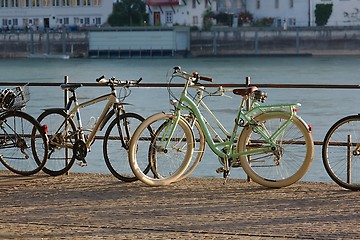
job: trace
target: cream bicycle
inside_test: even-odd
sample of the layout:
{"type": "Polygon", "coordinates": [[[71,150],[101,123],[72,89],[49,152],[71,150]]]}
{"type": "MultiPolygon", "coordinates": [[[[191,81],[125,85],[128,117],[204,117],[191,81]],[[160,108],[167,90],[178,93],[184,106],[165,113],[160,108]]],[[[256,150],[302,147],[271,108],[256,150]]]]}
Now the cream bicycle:
{"type": "MultiPolygon", "coordinates": [[[[219,158],[222,166],[216,170],[227,179],[232,168],[242,167],[249,177],[254,181],[266,187],[278,188],[293,184],[304,176],[312,163],[314,151],[314,145],[310,127],[297,113],[297,108],[300,104],[261,105],[265,100],[267,95],[254,86],[230,90],[236,95],[243,96],[235,118],[232,131],[227,131],[203,101],[204,97],[195,103],[188,92],[191,87],[201,88],[209,96],[221,96],[229,90],[219,87],[217,91],[212,93],[205,91],[204,87],[199,85],[199,80],[212,81],[212,79],[195,73],[191,74],[182,71],[180,67],[175,67],[170,77],[169,83],[176,77],[184,78],[185,82],[180,98],[176,98],[172,101],[176,109],[171,113],[158,113],[151,116],[141,123],[134,133],[130,143],[129,154],[130,165],[135,175],[143,182],[152,186],[166,185],[176,181],[183,176],[193,158],[195,142],[191,121],[196,121],[206,140],[207,144],[219,158]],[[209,113],[223,133],[222,137],[216,133],[215,129],[204,116],[201,110],[205,110],[209,113]],[[245,110],[244,106],[249,98],[251,102],[249,110],[245,110]],[[150,165],[150,171],[145,173],[142,169],[150,165]],[[187,112],[194,117],[189,121],[187,112]],[[149,132],[150,127],[155,130],[149,132]],[[238,133],[241,127],[242,131],[238,133]]],[[[197,159],[199,154],[195,152],[195,159],[197,159]]],[[[170,91],[170,96],[175,97],[170,91]]],[[[198,150],[204,149],[198,146],[198,150]]]]}
{"type": "Polygon", "coordinates": [[[76,89],[81,87],[81,84],[74,83],[62,84],[60,88],[70,91],[72,95],[65,108],[57,108],[45,109],[43,113],[38,117],[38,121],[42,124],[46,124],[48,129],[49,147],[48,161],[43,169],[43,171],[53,176],[61,175],[69,171],[76,159],[79,161],[79,165],[83,166],[87,165],[86,157],[89,152],[98,132],[103,129],[106,124],[109,123],[103,139],[103,153],[106,165],[112,174],[118,179],[129,182],[137,180],[130,168],[128,161],[128,146],[132,133],[144,118],[138,114],[124,111],[126,103],[122,102],[130,93],[129,87],[137,86],[141,80],[116,80],[115,78],[107,79],[102,76],[96,80],[101,85],[106,85],[110,87],[110,93],[98,97],[85,102],[79,103],[76,93],[76,89]],[[99,117],[94,118],[94,123],[91,129],[87,127],[83,126],[80,113],[80,109],[90,106],[101,101],[106,101],[106,104],[99,117]],[[119,100],[115,86],[123,87],[125,93],[119,100]]]}

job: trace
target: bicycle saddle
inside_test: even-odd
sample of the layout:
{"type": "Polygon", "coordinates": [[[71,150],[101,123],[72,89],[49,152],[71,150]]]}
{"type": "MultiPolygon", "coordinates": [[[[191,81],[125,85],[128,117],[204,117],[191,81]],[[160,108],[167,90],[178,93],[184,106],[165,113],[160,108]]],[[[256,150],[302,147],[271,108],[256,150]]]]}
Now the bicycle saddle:
{"type": "Polygon", "coordinates": [[[239,95],[244,96],[248,95],[256,91],[257,90],[259,89],[255,86],[250,86],[252,87],[248,87],[238,88],[234,89],[233,92],[235,95],[239,95]]]}
{"type": "Polygon", "coordinates": [[[66,84],[61,84],[60,86],[62,90],[68,90],[72,91],[82,86],[82,84],[78,83],[68,83],[66,84]]]}

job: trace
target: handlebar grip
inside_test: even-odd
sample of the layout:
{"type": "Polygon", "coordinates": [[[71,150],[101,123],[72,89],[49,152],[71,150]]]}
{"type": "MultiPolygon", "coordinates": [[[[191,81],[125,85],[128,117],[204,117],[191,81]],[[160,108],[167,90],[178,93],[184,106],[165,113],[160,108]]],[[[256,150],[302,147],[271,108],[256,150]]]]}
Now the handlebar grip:
{"type": "Polygon", "coordinates": [[[107,78],[106,80],[104,75],[102,75],[102,76],[97,78],[96,81],[99,83],[107,83],[108,82],[107,78]]]}
{"type": "Polygon", "coordinates": [[[204,81],[213,82],[214,79],[211,77],[203,76],[199,76],[199,79],[204,81]]]}

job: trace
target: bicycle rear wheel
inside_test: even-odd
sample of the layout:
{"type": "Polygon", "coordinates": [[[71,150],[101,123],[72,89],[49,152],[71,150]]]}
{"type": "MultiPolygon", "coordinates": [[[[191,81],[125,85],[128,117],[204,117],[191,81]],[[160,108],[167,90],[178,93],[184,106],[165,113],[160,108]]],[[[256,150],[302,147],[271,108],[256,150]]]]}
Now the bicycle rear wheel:
{"type": "Polygon", "coordinates": [[[240,154],[245,154],[240,156],[241,165],[250,178],[254,181],[266,187],[277,188],[288,186],[300,180],[306,173],[312,163],[314,151],[314,145],[311,133],[306,125],[298,116],[294,116],[289,125],[279,133],[275,140],[276,144],[276,149],[266,152],[254,154],[246,154],[246,152],[252,150],[269,146],[269,144],[258,132],[257,127],[271,136],[280,129],[280,128],[289,118],[289,113],[285,112],[267,112],[255,117],[256,126],[250,124],[244,128],[239,138],[238,145],[238,150],[240,154]]]}
{"type": "Polygon", "coordinates": [[[177,180],[186,170],[193,154],[194,142],[192,131],[186,120],[181,117],[178,122],[175,122],[175,117],[171,114],[159,113],[148,118],[136,129],[130,142],[129,151],[129,158],[131,169],[139,180],[151,186],[156,186],[167,185],[177,180]],[[150,164],[151,168],[150,171],[145,174],[143,170],[150,164]],[[148,131],[149,128],[156,129],[156,132],[148,131]],[[161,127],[165,121],[166,123],[165,127],[161,127]]]}
{"type": "Polygon", "coordinates": [[[48,130],[49,146],[48,160],[46,164],[43,169],[44,172],[52,176],[58,176],[64,174],[70,170],[73,165],[75,161],[75,157],[73,153],[72,147],[77,139],[76,128],[75,124],[72,119],[69,119],[66,113],[61,109],[50,109],[43,112],[38,118],[41,125],[46,125],[48,130]]]}
{"type": "Polygon", "coordinates": [[[352,115],[341,119],[334,124],[329,130],[326,135],[323,142],[322,153],[323,163],[326,170],[332,180],[340,186],[350,190],[360,190],[360,153],[358,149],[360,142],[360,115],[352,115]]]}
{"type": "Polygon", "coordinates": [[[17,111],[9,111],[0,116],[0,161],[3,165],[14,173],[26,176],[34,174],[40,171],[46,163],[48,147],[47,146],[47,137],[39,123],[31,116],[23,112],[17,111]]]}
{"type": "MultiPolygon", "coordinates": [[[[135,113],[126,113],[121,115],[117,118],[112,121],[107,129],[104,137],[103,148],[104,159],[107,166],[111,173],[117,178],[122,181],[129,182],[136,181],[137,177],[133,173],[130,167],[129,162],[128,154],[129,144],[131,137],[136,128],[144,121],[143,117],[135,113]]],[[[149,164],[142,170],[147,173],[150,167],[149,164]]]]}

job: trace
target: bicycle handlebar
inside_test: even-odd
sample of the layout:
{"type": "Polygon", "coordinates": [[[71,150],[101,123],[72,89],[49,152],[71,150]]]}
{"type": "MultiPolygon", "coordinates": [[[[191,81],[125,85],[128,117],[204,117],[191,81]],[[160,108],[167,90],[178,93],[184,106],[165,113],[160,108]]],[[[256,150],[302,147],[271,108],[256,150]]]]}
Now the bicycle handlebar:
{"type": "Polygon", "coordinates": [[[205,81],[212,82],[214,81],[212,77],[205,76],[199,75],[199,73],[198,72],[194,72],[191,74],[188,73],[184,71],[182,71],[180,66],[177,66],[172,69],[174,69],[174,73],[178,73],[189,79],[192,78],[193,78],[193,82],[195,82],[195,83],[199,80],[205,81]]]}
{"type": "Polygon", "coordinates": [[[142,80],[141,76],[138,80],[119,80],[114,78],[116,77],[109,78],[111,79],[106,79],[104,75],[103,75],[98,78],[95,80],[99,83],[110,85],[118,85],[131,86],[135,86],[139,84],[142,80]]]}

